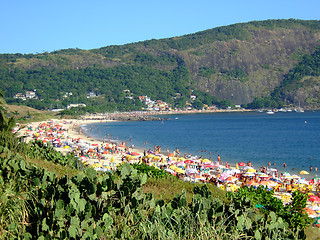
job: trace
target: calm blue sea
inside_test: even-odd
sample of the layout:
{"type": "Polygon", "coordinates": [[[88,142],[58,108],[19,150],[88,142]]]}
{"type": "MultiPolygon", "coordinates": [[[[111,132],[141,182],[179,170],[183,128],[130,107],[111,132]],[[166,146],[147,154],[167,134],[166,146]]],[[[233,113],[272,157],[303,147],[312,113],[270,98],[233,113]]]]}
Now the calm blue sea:
{"type": "Polygon", "coordinates": [[[273,115],[269,115],[265,113],[254,112],[240,113],[225,113],[193,114],[161,116],[171,118],[167,121],[120,122],[106,123],[102,123],[91,125],[87,133],[89,136],[100,139],[106,139],[108,135],[114,139],[119,139],[125,141],[136,147],[147,149],[154,149],[154,146],[161,146],[164,152],[168,147],[171,152],[178,147],[182,155],[186,153],[216,160],[219,154],[222,161],[235,164],[235,163],[251,161],[254,167],[259,168],[267,165],[270,160],[272,166],[277,168],[281,171],[287,171],[291,173],[297,173],[301,170],[305,170],[310,171],[310,165],[313,168],[312,175],[320,175],[320,112],[312,112],[307,111],[303,113],[289,112],[279,112],[273,115]],[[315,166],[319,168],[319,173],[315,171],[315,166]],[[287,167],[283,169],[283,163],[286,163],[287,167]]]}

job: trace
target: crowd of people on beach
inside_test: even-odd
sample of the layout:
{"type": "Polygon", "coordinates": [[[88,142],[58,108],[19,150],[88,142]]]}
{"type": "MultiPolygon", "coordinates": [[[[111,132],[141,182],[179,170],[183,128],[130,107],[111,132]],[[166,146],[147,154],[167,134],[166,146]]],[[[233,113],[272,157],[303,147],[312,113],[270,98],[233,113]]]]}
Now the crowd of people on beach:
{"type": "Polygon", "coordinates": [[[214,184],[221,189],[229,191],[236,191],[241,187],[257,187],[262,186],[270,190],[275,190],[275,196],[281,199],[285,204],[291,201],[291,195],[293,191],[299,190],[312,196],[310,203],[314,211],[311,215],[318,216],[320,212],[320,207],[316,204],[320,203],[320,179],[314,178],[309,181],[298,175],[292,175],[286,172],[280,173],[268,163],[268,167],[262,167],[258,170],[253,167],[250,161],[246,163],[241,162],[233,166],[223,161],[220,155],[214,156],[215,160],[185,154],[181,156],[180,150],[177,148],[170,153],[169,150],[163,152],[160,146],[156,146],[152,149],[141,151],[128,146],[128,143],[120,141],[112,141],[108,139],[101,141],[94,140],[82,134],[80,124],[71,120],[67,120],[56,122],[52,120],[49,121],[40,123],[36,126],[26,126],[24,134],[31,139],[37,139],[53,146],[60,151],[65,152],[73,152],[83,163],[92,165],[98,171],[112,171],[119,165],[126,162],[131,163],[144,163],[172,174],[184,181],[208,183],[214,184]]]}

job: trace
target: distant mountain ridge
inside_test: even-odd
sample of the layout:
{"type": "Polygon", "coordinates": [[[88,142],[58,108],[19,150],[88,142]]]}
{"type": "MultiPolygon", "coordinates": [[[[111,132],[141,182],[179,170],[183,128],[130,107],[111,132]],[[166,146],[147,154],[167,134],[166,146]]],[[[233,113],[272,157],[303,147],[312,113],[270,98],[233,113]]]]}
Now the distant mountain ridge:
{"type": "MultiPolygon", "coordinates": [[[[129,104],[123,94],[123,90],[129,89],[134,96],[147,95],[169,102],[176,103],[176,92],[182,93],[183,100],[187,100],[192,91],[196,90],[202,103],[208,104],[224,100],[228,100],[235,104],[248,104],[257,99],[273,98],[273,100],[285,104],[296,104],[300,102],[302,106],[319,108],[320,104],[318,87],[320,82],[316,63],[311,74],[305,71],[303,80],[293,81],[295,86],[282,84],[290,72],[297,67],[308,55],[316,58],[320,42],[320,22],[315,20],[269,20],[235,24],[228,26],[211,29],[178,37],[156,40],[150,40],[118,46],[110,46],[92,50],[66,49],[48,53],[34,54],[0,54],[0,78],[4,83],[3,88],[7,101],[18,92],[36,89],[47,104],[57,101],[63,105],[67,104],[61,97],[62,92],[74,92],[72,102],[76,99],[84,101],[86,92],[94,91],[104,99],[100,99],[100,104],[109,104],[104,110],[120,104],[125,104],[140,107],[138,103],[129,104]],[[275,94],[281,88],[281,94],[275,94]]],[[[95,106],[99,104],[98,100],[90,100],[89,106],[95,106]]]]}

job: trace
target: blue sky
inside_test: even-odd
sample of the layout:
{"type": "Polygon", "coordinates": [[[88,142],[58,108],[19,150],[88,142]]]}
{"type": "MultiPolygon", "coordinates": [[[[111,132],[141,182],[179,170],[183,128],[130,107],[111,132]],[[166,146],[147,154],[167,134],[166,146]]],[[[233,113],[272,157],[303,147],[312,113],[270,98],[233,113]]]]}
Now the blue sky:
{"type": "Polygon", "coordinates": [[[320,20],[320,0],[222,0],[116,0],[27,0],[1,0],[0,5],[0,53],[39,53],[69,48],[92,49],[113,45],[117,45],[153,39],[159,39],[183,35],[221,26],[225,26],[236,23],[270,19],[287,19],[291,18],[309,20],[320,20]]]}

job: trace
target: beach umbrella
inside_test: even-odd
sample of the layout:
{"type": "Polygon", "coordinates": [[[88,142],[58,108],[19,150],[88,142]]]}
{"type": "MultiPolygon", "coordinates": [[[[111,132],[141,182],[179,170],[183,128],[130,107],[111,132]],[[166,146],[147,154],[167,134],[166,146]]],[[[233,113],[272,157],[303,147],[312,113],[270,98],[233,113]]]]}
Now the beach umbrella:
{"type": "Polygon", "coordinates": [[[246,172],[249,173],[255,173],[257,171],[255,169],[251,168],[249,168],[249,170],[248,168],[246,172]]]}
{"type": "Polygon", "coordinates": [[[198,159],[193,159],[191,160],[195,163],[200,163],[202,161],[198,159]]]}
{"type": "Polygon", "coordinates": [[[256,182],[257,181],[252,180],[250,181],[249,181],[247,185],[250,186],[257,186],[260,184],[256,182]]]}
{"type": "Polygon", "coordinates": [[[253,167],[247,166],[246,166],[242,169],[244,170],[253,169],[253,167]]]}
{"type": "Polygon", "coordinates": [[[243,174],[243,176],[250,177],[256,176],[255,175],[255,174],[250,172],[246,172],[248,173],[243,174]]]}
{"type": "Polygon", "coordinates": [[[198,172],[198,170],[196,169],[194,169],[190,168],[192,169],[188,169],[186,170],[186,174],[189,174],[187,175],[192,174],[197,174],[198,172]]]}
{"type": "Polygon", "coordinates": [[[232,174],[230,171],[225,171],[227,172],[223,172],[220,176],[219,180],[225,181],[223,180],[225,180],[229,177],[233,175],[232,174]]]}
{"type": "Polygon", "coordinates": [[[186,171],[180,168],[178,168],[174,169],[175,172],[184,174],[185,172],[186,174],[186,171]]]}
{"type": "Polygon", "coordinates": [[[233,176],[231,176],[227,178],[226,181],[229,182],[236,182],[234,181],[238,180],[238,178],[233,176]]]}
{"type": "Polygon", "coordinates": [[[260,179],[261,178],[265,178],[270,177],[266,174],[259,174],[260,179]]]}
{"type": "Polygon", "coordinates": [[[175,160],[171,160],[167,163],[169,164],[173,164],[177,162],[175,160]]]}
{"type": "Polygon", "coordinates": [[[168,155],[169,157],[173,157],[175,155],[173,153],[169,153],[168,155]]]}
{"type": "Polygon", "coordinates": [[[160,157],[159,156],[155,156],[151,159],[156,160],[160,160],[160,157]]]}
{"type": "Polygon", "coordinates": [[[131,152],[131,154],[129,155],[136,156],[140,156],[140,154],[136,152],[131,152]]]}
{"type": "Polygon", "coordinates": [[[215,166],[211,164],[204,164],[203,167],[206,168],[214,168],[215,166]]]}
{"type": "Polygon", "coordinates": [[[240,171],[239,169],[232,169],[228,171],[233,174],[237,174],[241,172],[240,171]]]}
{"type": "Polygon", "coordinates": [[[205,163],[210,163],[212,162],[208,159],[203,159],[202,162],[205,163]]]}
{"type": "Polygon", "coordinates": [[[320,198],[319,197],[314,195],[310,195],[308,201],[315,202],[319,203],[320,202],[320,198]]]}
{"type": "Polygon", "coordinates": [[[176,174],[176,172],[171,169],[167,169],[169,168],[165,169],[165,171],[171,173],[172,174],[176,174]]]}
{"type": "Polygon", "coordinates": [[[310,183],[304,179],[298,179],[297,182],[299,184],[303,184],[307,185],[310,183]]]}
{"type": "Polygon", "coordinates": [[[191,160],[185,160],[184,163],[186,164],[190,164],[194,162],[191,160]]]}
{"type": "Polygon", "coordinates": [[[182,161],[180,162],[179,162],[175,165],[180,166],[184,166],[186,164],[182,161]]]}
{"type": "Polygon", "coordinates": [[[223,166],[217,163],[216,163],[212,166],[215,168],[222,168],[223,166]]]}
{"type": "Polygon", "coordinates": [[[300,179],[301,177],[297,175],[292,175],[291,178],[296,179],[300,179]]]}
{"type": "Polygon", "coordinates": [[[175,165],[172,165],[168,168],[174,170],[177,168],[179,168],[175,165]]]}
{"type": "Polygon", "coordinates": [[[310,208],[307,207],[304,209],[308,215],[316,215],[316,212],[310,208]]]}
{"type": "Polygon", "coordinates": [[[280,180],[282,179],[276,178],[270,178],[269,180],[279,183],[283,184],[284,183],[280,180]]]}
{"type": "Polygon", "coordinates": [[[241,162],[237,165],[240,167],[246,166],[246,164],[242,162],[241,162]]]}
{"type": "Polygon", "coordinates": [[[298,173],[300,174],[308,174],[310,173],[304,170],[303,170],[298,173]]]}

